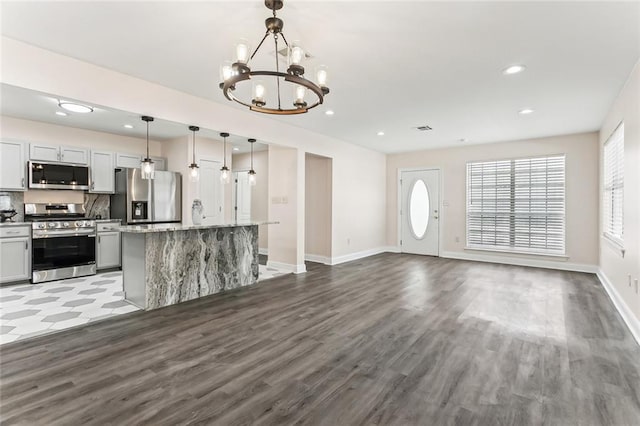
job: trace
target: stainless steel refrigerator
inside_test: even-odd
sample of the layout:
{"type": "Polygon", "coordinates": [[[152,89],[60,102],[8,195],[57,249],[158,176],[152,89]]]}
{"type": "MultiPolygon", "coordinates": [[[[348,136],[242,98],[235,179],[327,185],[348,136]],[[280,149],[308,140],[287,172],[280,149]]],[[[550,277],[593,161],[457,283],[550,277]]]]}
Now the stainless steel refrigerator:
{"type": "Polygon", "coordinates": [[[155,171],[154,179],[144,180],[141,176],[140,168],[116,168],[115,173],[115,194],[111,195],[110,204],[111,218],[120,219],[126,224],[159,223],[181,222],[182,200],[182,177],[180,173],[164,171],[155,171]]]}

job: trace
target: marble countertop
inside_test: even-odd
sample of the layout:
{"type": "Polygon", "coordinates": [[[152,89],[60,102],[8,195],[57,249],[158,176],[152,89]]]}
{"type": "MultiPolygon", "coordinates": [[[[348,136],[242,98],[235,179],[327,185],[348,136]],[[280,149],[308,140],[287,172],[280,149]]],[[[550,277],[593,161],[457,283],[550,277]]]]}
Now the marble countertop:
{"type": "Polygon", "coordinates": [[[239,222],[211,225],[185,225],[178,223],[158,224],[136,225],[123,226],[119,227],[120,232],[135,233],[143,233],[166,232],[182,231],[202,229],[227,228],[231,227],[254,226],[274,224],[278,224],[280,222],[259,221],[257,222],[239,222]]]}
{"type": "Polygon", "coordinates": [[[31,223],[29,222],[2,222],[4,223],[0,223],[0,227],[4,227],[21,226],[26,226],[31,227],[31,223]]]}
{"type": "Polygon", "coordinates": [[[95,222],[98,223],[108,223],[121,222],[121,220],[119,219],[95,219],[95,222]]]}

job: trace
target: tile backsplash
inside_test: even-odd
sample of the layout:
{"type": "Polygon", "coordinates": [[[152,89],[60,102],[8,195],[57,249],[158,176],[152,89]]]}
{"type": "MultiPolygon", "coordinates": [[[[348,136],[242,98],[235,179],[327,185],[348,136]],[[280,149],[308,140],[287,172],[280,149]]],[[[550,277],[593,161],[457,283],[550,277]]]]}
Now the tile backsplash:
{"type": "Polygon", "coordinates": [[[87,217],[99,217],[106,219],[110,219],[110,196],[107,194],[93,194],[76,191],[36,190],[32,190],[24,192],[0,192],[0,196],[5,204],[8,200],[9,208],[16,210],[17,214],[13,219],[14,222],[20,222],[24,221],[24,203],[82,203],[85,207],[87,217]]]}

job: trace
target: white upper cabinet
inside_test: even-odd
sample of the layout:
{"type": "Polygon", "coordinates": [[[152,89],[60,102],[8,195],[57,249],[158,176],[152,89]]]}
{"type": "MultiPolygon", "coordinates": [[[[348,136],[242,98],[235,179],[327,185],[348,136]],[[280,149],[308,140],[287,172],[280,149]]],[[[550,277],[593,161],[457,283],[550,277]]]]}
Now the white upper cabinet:
{"type": "Polygon", "coordinates": [[[80,164],[85,165],[89,163],[89,154],[87,149],[74,147],[64,146],[60,146],[60,161],[67,163],[80,164]]]}
{"type": "Polygon", "coordinates": [[[115,179],[114,175],[115,163],[115,157],[114,153],[106,151],[101,151],[91,150],[90,174],[91,174],[90,192],[95,193],[114,193],[115,187],[115,179]]]}
{"type": "Polygon", "coordinates": [[[87,165],[89,159],[88,150],[83,148],[66,146],[58,146],[33,143],[30,146],[30,160],[34,161],[55,162],[59,162],[75,164],[87,165]]]}
{"type": "Polygon", "coordinates": [[[151,157],[151,158],[154,162],[154,169],[157,171],[166,171],[167,169],[167,162],[165,158],[161,157],[151,157]]]}
{"type": "Polygon", "coordinates": [[[25,151],[26,145],[22,142],[16,142],[2,141],[0,144],[0,190],[15,191],[22,191],[26,190],[26,160],[25,151]]]}
{"type": "Polygon", "coordinates": [[[33,161],[38,161],[55,162],[59,161],[59,146],[54,146],[31,143],[30,148],[30,153],[29,158],[33,161]]]}
{"type": "Polygon", "coordinates": [[[116,156],[116,167],[123,168],[136,168],[140,167],[142,159],[141,155],[117,153],[116,156]]]}

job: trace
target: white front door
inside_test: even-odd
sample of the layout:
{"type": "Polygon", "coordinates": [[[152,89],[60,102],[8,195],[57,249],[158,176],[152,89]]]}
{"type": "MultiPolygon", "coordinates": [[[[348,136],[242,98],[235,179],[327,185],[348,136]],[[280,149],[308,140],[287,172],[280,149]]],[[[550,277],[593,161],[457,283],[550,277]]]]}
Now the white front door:
{"type": "Polygon", "coordinates": [[[235,206],[234,211],[236,222],[251,222],[251,188],[248,177],[248,171],[240,171],[234,173],[235,188],[234,195],[234,202],[235,206]]]}
{"type": "Polygon", "coordinates": [[[439,170],[430,170],[408,171],[401,172],[401,203],[400,210],[401,232],[401,252],[406,253],[439,256],[439,219],[440,215],[439,186],[439,170]]]}
{"type": "Polygon", "coordinates": [[[204,216],[203,224],[211,225],[212,224],[221,224],[224,222],[223,201],[224,194],[221,180],[220,175],[221,162],[204,159],[199,159],[200,172],[199,185],[199,195],[203,206],[204,216]]]}

